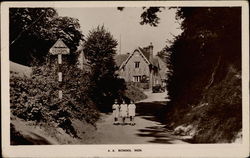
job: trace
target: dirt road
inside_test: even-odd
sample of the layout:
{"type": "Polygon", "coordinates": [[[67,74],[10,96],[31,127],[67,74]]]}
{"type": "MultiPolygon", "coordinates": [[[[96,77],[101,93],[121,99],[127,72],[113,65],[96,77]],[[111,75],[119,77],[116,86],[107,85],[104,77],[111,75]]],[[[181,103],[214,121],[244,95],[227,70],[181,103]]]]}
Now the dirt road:
{"type": "MultiPolygon", "coordinates": [[[[113,119],[112,114],[102,114],[101,119],[97,123],[97,131],[93,133],[92,137],[91,142],[87,142],[85,143],[104,144],[138,144],[157,143],[170,144],[174,144],[187,143],[178,139],[165,129],[163,124],[157,121],[156,120],[154,114],[157,113],[161,106],[167,106],[163,104],[162,105],[162,101],[166,101],[166,94],[164,93],[153,94],[147,91],[148,98],[137,103],[136,102],[137,108],[135,120],[136,126],[124,125],[113,125],[113,119]],[[156,102],[161,101],[161,104],[156,102]]],[[[129,118],[125,121],[129,122],[129,118]]],[[[120,119],[119,121],[121,121],[121,117],[120,119]]]]}

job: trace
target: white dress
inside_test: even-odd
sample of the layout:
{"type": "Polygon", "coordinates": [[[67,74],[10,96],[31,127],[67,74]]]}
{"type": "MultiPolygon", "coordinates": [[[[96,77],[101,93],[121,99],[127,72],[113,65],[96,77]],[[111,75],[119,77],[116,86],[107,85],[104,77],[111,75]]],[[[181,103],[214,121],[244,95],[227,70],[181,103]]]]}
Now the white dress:
{"type": "Polygon", "coordinates": [[[128,107],[128,114],[129,116],[133,116],[134,118],[135,114],[135,110],[136,108],[135,104],[129,104],[128,107]]]}
{"type": "Polygon", "coordinates": [[[127,117],[127,115],[128,109],[127,104],[121,104],[120,107],[120,113],[121,117],[127,117]]]}
{"type": "Polygon", "coordinates": [[[113,117],[118,118],[119,116],[119,104],[113,104],[112,109],[113,107],[113,117]]]}

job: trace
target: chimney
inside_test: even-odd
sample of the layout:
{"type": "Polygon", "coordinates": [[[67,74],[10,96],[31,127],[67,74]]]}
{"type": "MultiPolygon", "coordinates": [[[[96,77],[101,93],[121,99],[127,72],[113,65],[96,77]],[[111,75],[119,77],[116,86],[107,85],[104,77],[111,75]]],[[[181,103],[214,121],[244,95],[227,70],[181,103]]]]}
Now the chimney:
{"type": "Polygon", "coordinates": [[[148,48],[149,48],[149,54],[150,52],[149,59],[151,63],[153,59],[153,45],[151,41],[150,44],[148,48]]]}

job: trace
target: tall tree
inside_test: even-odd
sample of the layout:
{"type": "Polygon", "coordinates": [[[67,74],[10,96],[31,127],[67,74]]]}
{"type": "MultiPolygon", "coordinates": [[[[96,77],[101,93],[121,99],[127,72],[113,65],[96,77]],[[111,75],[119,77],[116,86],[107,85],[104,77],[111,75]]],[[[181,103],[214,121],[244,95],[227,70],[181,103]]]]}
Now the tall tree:
{"type": "Polygon", "coordinates": [[[84,45],[84,50],[83,50],[86,54],[88,60],[92,68],[91,75],[91,80],[93,83],[91,93],[93,98],[101,110],[103,110],[107,109],[107,107],[116,96],[119,90],[117,75],[116,76],[115,71],[118,69],[115,65],[114,56],[116,52],[117,41],[116,41],[110,33],[106,30],[105,30],[104,26],[98,26],[97,28],[91,31],[87,37],[86,41],[84,45]]]}
{"type": "Polygon", "coordinates": [[[65,17],[59,17],[55,9],[51,8],[10,8],[10,60],[26,65],[30,65],[34,59],[40,63],[44,62],[45,57],[48,53],[48,50],[59,37],[70,47],[72,53],[74,52],[79,43],[82,38],[82,35],[80,31],[80,26],[78,20],[73,18],[65,17]]]}
{"type": "Polygon", "coordinates": [[[178,9],[177,18],[183,19],[181,26],[183,30],[182,34],[176,38],[173,44],[169,49],[171,53],[171,61],[173,65],[173,74],[169,85],[169,90],[172,100],[170,105],[177,113],[182,113],[184,118],[188,118],[187,113],[195,114],[197,118],[194,117],[190,119],[190,123],[197,121],[199,131],[195,137],[195,141],[200,142],[207,142],[230,141],[234,139],[236,133],[238,133],[242,127],[242,103],[241,80],[241,7],[185,7],[178,9]],[[204,105],[198,113],[193,107],[201,105],[204,105]],[[227,122],[222,125],[221,122],[227,122]]]}
{"type": "Polygon", "coordinates": [[[171,53],[171,61],[173,65],[173,73],[170,90],[172,94],[173,99],[186,93],[192,94],[193,96],[186,99],[187,103],[194,103],[200,99],[203,89],[208,85],[222,80],[227,71],[226,66],[233,65],[239,70],[241,69],[241,25],[240,8],[235,7],[233,8],[226,7],[222,8],[212,7],[186,8],[178,8],[177,17],[183,19],[181,26],[183,30],[182,34],[176,38],[172,46],[168,49],[171,53]],[[212,75],[214,79],[211,80],[212,75]]]}

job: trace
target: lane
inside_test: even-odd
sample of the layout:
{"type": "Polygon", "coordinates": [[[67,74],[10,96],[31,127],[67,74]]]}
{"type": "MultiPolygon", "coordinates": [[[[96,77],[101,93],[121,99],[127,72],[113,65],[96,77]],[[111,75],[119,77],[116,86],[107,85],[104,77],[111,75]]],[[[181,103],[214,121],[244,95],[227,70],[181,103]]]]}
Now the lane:
{"type": "MultiPolygon", "coordinates": [[[[156,94],[151,94],[155,96],[153,98],[149,93],[149,98],[140,102],[136,103],[137,107],[135,120],[136,126],[124,125],[113,125],[113,117],[111,113],[107,114],[103,113],[101,115],[101,119],[97,123],[97,128],[96,132],[92,133],[92,138],[90,142],[85,142],[88,144],[143,144],[154,143],[161,144],[182,144],[187,142],[180,140],[171,134],[165,127],[165,125],[160,122],[157,115],[163,106],[166,106],[166,102],[165,94],[158,94],[156,98],[156,94]],[[163,100],[159,101],[154,100],[159,100],[159,97],[163,97],[163,100]]],[[[121,118],[119,118],[119,122],[121,122],[121,118]]],[[[129,122],[129,118],[125,121],[129,122]]]]}
{"type": "Polygon", "coordinates": [[[97,126],[97,131],[93,133],[92,137],[93,139],[89,142],[85,142],[88,144],[122,144],[146,144],[150,143],[167,144],[180,144],[187,143],[178,139],[171,135],[171,133],[167,131],[161,123],[154,121],[150,120],[150,116],[137,116],[135,119],[136,124],[135,126],[125,125],[114,125],[112,124],[113,118],[111,114],[102,114],[102,120],[98,121],[97,126]]]}

